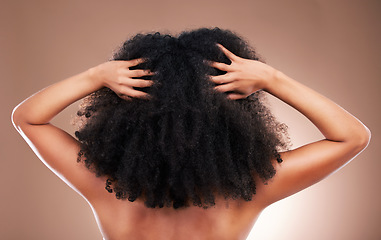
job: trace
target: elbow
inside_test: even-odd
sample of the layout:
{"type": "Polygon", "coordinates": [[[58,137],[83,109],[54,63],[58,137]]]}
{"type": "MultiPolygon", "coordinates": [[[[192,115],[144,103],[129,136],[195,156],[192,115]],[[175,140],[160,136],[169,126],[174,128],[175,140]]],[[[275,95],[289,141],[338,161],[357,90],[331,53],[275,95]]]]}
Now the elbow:
{"type": "Polygon", "coordinates": [[[364,126],[366,134],[365,132],[365,135],[363,143],[363,149],[364,149],[369,145],[371,138],[371,133],[369,129],[365,126],[364,126]]]}
{"type": "Polygon", "coordinates": [[[23,122],[22,119],[22,118],[19,107],[21,105],[19,105],[15,107],[12,112],[11,116],[11,120],[13,125],[16,129],[17,130],[21,129],[20,128],[20,124],[21,126],[23,122]]]}
{"type": "Polygon", "coordinates": [[[16,106],[13,110],[11,114],[11,121],[13,125],[16,129],[18,129],[19,121],[18,111],[17,110],[18,106],[16,106]]]}
{"type": "Polygon", "coordinates": [[[369,129],[364,125],[363,124],[363,128],[358,134],[354,135],[354,140],[356,147],[358,151],[359,152],[363,151],[369,144],[371,139],[371,133],[369,129]]]}

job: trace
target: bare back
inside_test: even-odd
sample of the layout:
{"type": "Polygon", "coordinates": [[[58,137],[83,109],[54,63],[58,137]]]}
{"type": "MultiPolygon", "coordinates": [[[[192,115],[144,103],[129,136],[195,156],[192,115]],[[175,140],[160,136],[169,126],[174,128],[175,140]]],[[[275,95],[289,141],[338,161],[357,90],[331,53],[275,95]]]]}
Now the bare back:
{"type": "Polygon", "coordinates": [[[215,206],[205,209],[195,206],[180,209],[166,208],[147,208],[141,200],[130,202],[127,200],[117,200],[114,195],[105,191],[99,198],[91,203],[96,218],[105,240],[131,240],[136,239],[143,240],[147,239],[168,240],[174,239],[179,240],[183,239],[212,240],[231,240],[246,239],[250,231],[263,208],[258,205],[255,201],[247,202],[243,200],[232,200],[227,202],[222,199],[217,199],[215,206]]]}

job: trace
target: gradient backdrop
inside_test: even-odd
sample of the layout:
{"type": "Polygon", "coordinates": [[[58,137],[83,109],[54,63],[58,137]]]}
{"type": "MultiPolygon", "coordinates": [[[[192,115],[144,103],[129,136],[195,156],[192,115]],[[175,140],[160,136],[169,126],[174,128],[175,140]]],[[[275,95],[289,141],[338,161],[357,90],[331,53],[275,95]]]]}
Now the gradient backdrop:
{"type": "MultiPolygon", "coordinates": [[[[174,33],[200,27],[217,27],[230,29],[245,37],[270,64],[292,77],[326,95],[363,121],[372,130],[372,141],[367,150],[340,171],[319,183],[293,196],[272,205],[264,211],[252,231],[249,239],[264,240],[381,240],[381,190],[380,132],[381,24],[381,1],[358,0],[354,1],[311,0],[227,1],[220,0],[166,1],[147,0],[133,1],[116,0],[112,1],[36,1],[0,0],[0,52],[1,90],[0,191],[0,238],[7,240],[76,239],[87,240],[102,239],[89,205],[43,165],[13,128],[10,121],[11,110],[22,100],[45,86],[85,70],[108,59],[116,47],[127,38],[139,32],[161,31],[174,33]]],[[[289,126],[294,148],[322,137],[315,127],[294,110],[274,98],[269,98],[276,115],[289,126]]],[[[68,131],[74,132],[69,120],[76,109],[75,105],[64,111],[54,122],[68,131]]]]}

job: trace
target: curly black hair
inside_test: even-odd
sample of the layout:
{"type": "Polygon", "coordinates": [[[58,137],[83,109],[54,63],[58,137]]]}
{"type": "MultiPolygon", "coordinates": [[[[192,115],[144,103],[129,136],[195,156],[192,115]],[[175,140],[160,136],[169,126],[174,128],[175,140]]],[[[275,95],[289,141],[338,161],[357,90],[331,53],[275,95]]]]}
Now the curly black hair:
{"type": "Polygon", "coordinates": [[[195,30],[182,32],[177,37],[160,33],[138,34],[126,41],[114,55],[111,60],[130,60],[143,57],[146,61],[130,69],[149,69],[156,74],[143,78],[154,80],[154,86],[138,89],[149,93],[153,97],[149,100],[135,99],[126,102],[106,87],[93,93],[84,99],[77,116],[84,121],[75,134],[81,144],[81,149],[78,155],[78,162],[82,162],[98,176],[107,176],[106,190],[115,193],[117,199],[127,199],[132,202],[141,198],[147,207],[169,207],[178,208],[193,205],[207,208],[214,205],[216,196],[228,199],[243,199],[250,202],[256,191],[255,174],[265,182],[276,174],[271,160],[282,161],[278,152],[288,148],[287,127],[277,121],[263,102],[264,94],[261,90],[242,100],[228,100],[226,94],[213,90],[215,84],[208,79],[208,75],[218,75],[226,73],[207,65],[204,60],[231,63],[215,43],[220,43],[235,54],[243,58],[261,61],[256,53],[243,38],[229,30],[203,28],[195,30]]]}

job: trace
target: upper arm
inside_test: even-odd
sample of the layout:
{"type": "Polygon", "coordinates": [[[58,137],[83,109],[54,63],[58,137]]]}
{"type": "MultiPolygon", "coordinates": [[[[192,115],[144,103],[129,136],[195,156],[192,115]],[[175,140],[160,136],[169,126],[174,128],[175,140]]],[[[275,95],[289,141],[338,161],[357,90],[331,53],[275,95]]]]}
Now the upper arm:
{"type": "Polygon", "coordinates": [[[81,163],[77,162],[78,153],[80,149],[79,142],[66,132],[50,124],[38,125],[25,124],[17,126],[17,129],[22,136],[35,153],[46,166],[51,170],[67,184],[87,199],[93,195],[102,185],[101,179],[97,177],[81,163]]]}
{"type": "Polygon", "coordinates": [[[276,172],[275,176],[269,180],[267,185],[262,184],[259,188],[260,194],[266,206],[274,202],[284,198],[302,190],[318,182],[339,169],[352,159],[366,147],[368,140],[358,141],[353,143],[341,142],[336,142],[328,140],[323,140],[306,145],[280,154],[284,162],[274,165],[276,172]]]}

